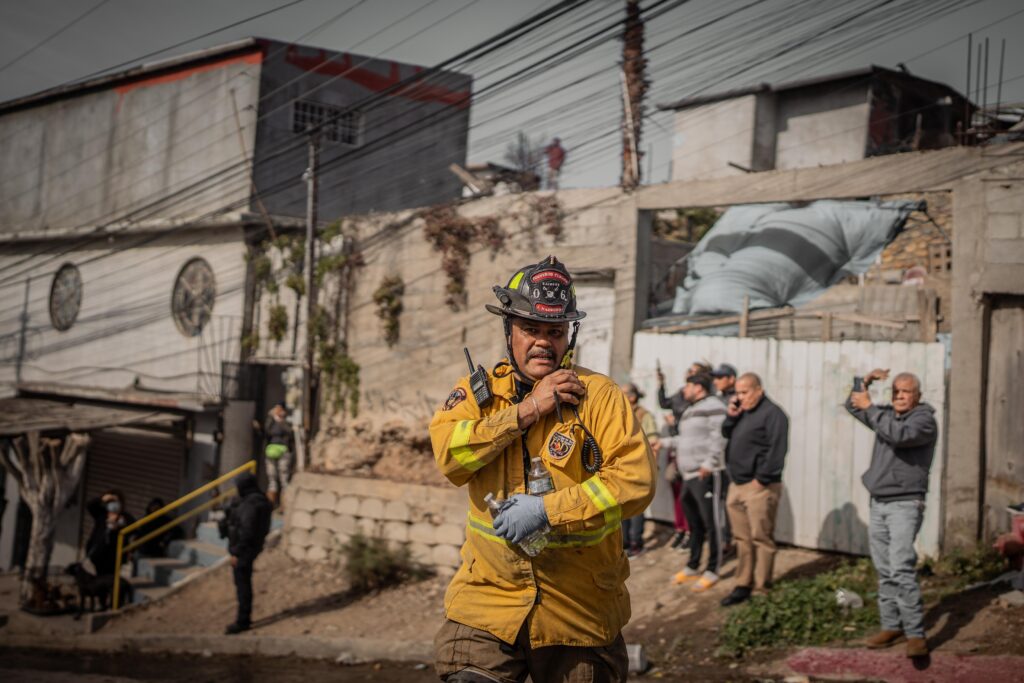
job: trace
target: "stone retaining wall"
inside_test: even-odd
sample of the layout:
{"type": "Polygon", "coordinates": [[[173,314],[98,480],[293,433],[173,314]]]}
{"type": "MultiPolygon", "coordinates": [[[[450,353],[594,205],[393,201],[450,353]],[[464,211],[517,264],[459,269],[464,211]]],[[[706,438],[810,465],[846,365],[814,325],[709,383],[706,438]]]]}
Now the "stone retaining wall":
{"type": "Polygon", "coordinates": [[[440,571],[451,571],[460,565],[459,549],[465,539],[467,508],[466,494],[462,490],[370,479],[303,472],[295,475],[285,492],[284,501],[285,511],[284,544],[288,554],[296,560],[324,561],[358,530],[368,537],[381,537],[393,543],[408,544],[414,560],[440,571]]]}

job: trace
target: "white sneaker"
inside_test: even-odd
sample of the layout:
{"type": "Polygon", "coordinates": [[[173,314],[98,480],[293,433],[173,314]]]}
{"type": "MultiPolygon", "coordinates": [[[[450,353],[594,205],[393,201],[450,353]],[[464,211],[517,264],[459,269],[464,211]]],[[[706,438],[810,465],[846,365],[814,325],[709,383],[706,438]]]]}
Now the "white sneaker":
{"type": "Polygon", "coordinates": [[[718,575],[707,570],[696,582],[691,589],[692,592],[699,593],[706,591],[718,583],[719,579],[718,575]]]}

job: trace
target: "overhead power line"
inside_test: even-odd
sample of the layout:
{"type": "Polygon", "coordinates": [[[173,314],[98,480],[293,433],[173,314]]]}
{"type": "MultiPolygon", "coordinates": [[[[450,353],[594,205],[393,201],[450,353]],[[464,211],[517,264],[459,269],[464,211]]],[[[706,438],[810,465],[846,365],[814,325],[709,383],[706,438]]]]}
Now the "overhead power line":
{"type": "Polygon", "coordinates": [[[69,29],[107,4],[111,0],[100,0],[99,2],[78,16],[26,50],[0,66],[0,73],[9,68],[65,32],[69,29]]]}
{"type": "MultiPolygon", "coordinates": [[[[431,68],[402,81],[387,92],[377,93],[355,104],[353,108],[359,108],[379,102],[389,95],[394,88],[405,87],[429,77],[452,65],[470,58],[478,58],[492,53],[534,30],[585,4],[588,0],[564,0],[555,6],[532,15],[512,26],[431,68]]],[[[240,170],[244,170],[249,162],[245,160],[228,166],[206,176],[200,178],[177,190],[121,215],[101,222],[98,228],[146,219],[171,202],[208,189],[211,182],[221,182],[229,172],[237,175],[240,170]]],[[[51,257],[51,261],[93,242],[107,240],[109,236],[124,231],[117,230],[81,240],[51,257]]],[[[0,284],[22,279],[28,271],[8,274],[0,284]]],[[[278,151],[277,156],[293,147],[297,148],[305,145],[305,140],[300,138],[278,151]]],[[[29,270],[35,270],[39,265],[34,265],[29,270]]],[[[219,210],[210,215],[224,212],[219,210]]]]}
{"type": "MultiPolygon", "coordinates": [[[[184,46],[281,11],[290,7],[306,2],[308,0],[292,0],[286,3],[262,12],[248,16],[225,25],[184,40],[106,67],[70,81],[67,85],[83,82],[121,68],[142,62],[142,61],[184,46]]],[[[344,16],[363,3],[359,2],[341,13],[338,18],[344,16]]]]}

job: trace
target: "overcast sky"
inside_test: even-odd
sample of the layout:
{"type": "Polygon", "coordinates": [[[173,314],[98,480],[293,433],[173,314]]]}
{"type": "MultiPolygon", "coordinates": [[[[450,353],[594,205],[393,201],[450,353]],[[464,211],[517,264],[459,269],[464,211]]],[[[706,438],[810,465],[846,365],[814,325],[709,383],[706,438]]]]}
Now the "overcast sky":
{"type": "MultiPolygon", "coordinates": [[[[967,32],[976,31],[974,40],[990,38],[988,101],[995,102],[1001,38],[1007,39],[1002,100],[1024,102],[1024,2],[1020,0],[962,0],[951,13],[935,19],[931,9],[953,0],[897,0],[890,4],[860,0],[765,0],[753,3],[736,0],[692,0],[648,24],[648,46],[664,42],[717,16],[715,26],[666,45],[649,56],[652,80],[644,145],[652,154],[645,162],[654,181],[664,180],[668,172],[671,114],[655,112],[653,104],[722,88],[811,77],[873,64],[892,67],[903,61],[912,73],[965,90],[967,32]],[[829,53],[814,52],[830,44],[826,34],[806,45],[788,51],[786,41],[799,39],[801,29],[772,31],[772,37],[756,37],[757,28],[791,10],[805,29],[819,20],[824,32],[832,13],[859,3],[865,7],[857,43],[829,53]],[[887,13],[901,8],[918,13],[904,25],[887,13]],[[730,64],[741,65],[748,51],[757,66],[728,70],[730,64]],[[896,27],[895,35],[879,35],[896,27]]],[[[283,0],[0,0],[0,100],[4,101],[58,85],[285,4],[283,0]],[[86,12],[91,12],[55,37],[49,37],[86,12]]],[[[303,43],[432,66],[542,8],[554,5],[556,0],[343,0],[304,0],[291,7],[169,51],[162,58],[252,35],[303,43]],[[330,21],[349,7],[355,7],[341,19],[330,21]]],[[[559,135],[571,151],[562,186],[611,185],[619,176],[616,140],[604,132],[614,129],[621,109],[617,70],[620,46],[612,39],[586,55],[487,102],[474,105],[470,161],[500,161],[503,145],[522,126],[534,137],[559,135]],[[570,87],[512,115],[501,113],[561,83],[569,84],[594,69],[604,72],[584,85],[570,87]]],[[[581,30],[603,12],[613,17],[622,0],[593,0],[592,8],[573,16],[581,30]]],[[[566,44],[575,38],[571,24],[563,35],[566,44]]],[[[530,53],[519,50],[509,60],[524,60],[530,53]]]]}

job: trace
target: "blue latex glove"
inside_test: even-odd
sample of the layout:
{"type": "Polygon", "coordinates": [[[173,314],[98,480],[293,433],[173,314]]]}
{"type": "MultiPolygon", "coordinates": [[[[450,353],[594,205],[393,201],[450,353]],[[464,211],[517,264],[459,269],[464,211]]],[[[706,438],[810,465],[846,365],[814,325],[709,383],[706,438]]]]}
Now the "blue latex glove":
{"type": "Polygon", "coordinates": [[[497,535],[513,543],[519,543],[536,531],[549,526],[546,512],[541,497],[524,494],[516,494],[507,500],[501,511],[493,521],[493,525],[497,535]]]}

